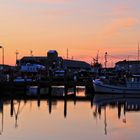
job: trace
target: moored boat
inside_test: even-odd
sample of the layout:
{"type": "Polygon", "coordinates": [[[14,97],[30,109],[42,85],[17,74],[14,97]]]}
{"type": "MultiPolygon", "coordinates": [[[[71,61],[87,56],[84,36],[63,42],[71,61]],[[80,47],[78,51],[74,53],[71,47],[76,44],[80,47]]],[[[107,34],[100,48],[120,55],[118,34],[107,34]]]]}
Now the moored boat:
{"type": "Polygon", "coordinates": [[[121,83],[122,84],[118,83],[114,84],[111,82],[110,81],[106,82],[105,80],[99,79],[93,80],[93,84],[95,92],[98,93],[121,93],[119,94],[123,93],[121,94],[127,93],[127,94],[131,93],[136,94],[140,94],[140,75],[134,75],[130,77],[125,79],[125,82],[123,84],[121,83]]]}

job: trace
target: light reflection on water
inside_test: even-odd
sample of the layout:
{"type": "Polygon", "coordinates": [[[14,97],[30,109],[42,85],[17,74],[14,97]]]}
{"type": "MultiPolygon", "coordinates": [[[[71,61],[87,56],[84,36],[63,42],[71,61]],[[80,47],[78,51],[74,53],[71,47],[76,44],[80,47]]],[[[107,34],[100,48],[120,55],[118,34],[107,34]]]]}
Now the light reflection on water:
{"type": "MultiPolygon", "coordinates": [[[[64,96],[65,93],[64,86],[52,86],[51,94],[54,96],[64,96]]],[[[27,93],[25,94],[30,95],[37,95],[38,89],[38,87],[36,86],[29,86],[31,87],[27,88],[27,93]]],[[[76,96],[85,96],[85,87],[83,86],[77,86],[76,89],[76,96]]],[[[49,89],[47,88],[41,88],[40,90],[40,94],[45,95],[45,94],[49,94],[49,89]]],[[[69,88],[68,90],[68,94],[74,94],[74,89],[73,88],[69,88]]]]}
{"type": "Polygon", "coordinates": [[[42,139],[49,139],[54,140],[65,139],[69,140],[73,139],[80,140],[104,139],[106,140],[111,139],[115,140],[122,139],[127,140],[131,139],[135,140],[139,139],[140,119],[140,96],[136,96],[112,95],[95,95],[93,99],[85,98],[84,100],[84,93],[85,93],[83,89],[78,89],[79,94],[77,93],[78,97],[82,96],[81,98],[71,99],[46,99],[18,100],[10,100],[6,101],[1,99],[0,104],[0,131],[1,135],[0,138],[4,140],[14,139],[15,140],[33,139],[37,140],[42,139]]]}

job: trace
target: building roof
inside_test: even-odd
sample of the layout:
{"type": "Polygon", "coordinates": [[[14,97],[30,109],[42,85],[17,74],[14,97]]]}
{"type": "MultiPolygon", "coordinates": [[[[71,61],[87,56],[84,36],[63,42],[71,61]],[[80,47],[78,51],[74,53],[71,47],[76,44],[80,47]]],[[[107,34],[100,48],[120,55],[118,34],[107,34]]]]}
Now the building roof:
{"type": "Polygon", "coordinates": [[[21,58],[21,60],[30,60],[43,59],[47,59],[47,56],[23,56],[25,57],[21,58]]]}
{"type": "Polygon", "coordinates": [[[71,68],[69,67],[74,68],[80,68],[83,69],[81,68],[86,69],[91,69],[91,68],[90,64],[87,63],[83,61],[71,60],[64,59],[63,62],[64,63],[64,67],[67,67],[71,68]]]}
{"type": "Polygon", "coordinates": [[[48,53],[57,53],[57,51],[55,50],[49,50],[48,53]]]}
{"type": "Polygon", "coordinates": [[[122,64],[120,65],[125,64],[140,64],[140,61],[136,60],[132,60],[130,61],[122,60],[124,61],[120,61],[115,64],[117,65],[119,65],[122,64]]]}
{"type": "Polygon", "coordinates": [[[32,64],[33,63],[43,64],[44,63],[45,65],[48,60],[47,56],[24,56],[24,57],[17,61],[17,63],[23,64],[30,63],[32,64]]]}

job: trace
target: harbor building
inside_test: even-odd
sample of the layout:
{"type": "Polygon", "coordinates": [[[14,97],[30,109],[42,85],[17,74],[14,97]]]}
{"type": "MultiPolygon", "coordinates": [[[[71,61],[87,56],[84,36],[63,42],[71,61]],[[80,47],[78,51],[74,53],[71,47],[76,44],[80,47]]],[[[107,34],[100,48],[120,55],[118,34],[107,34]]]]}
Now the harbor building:
{"type": "Polygon", "coordinates": [[[29,64],[39,64],[45,66],[47,70],[63,70],[61,69],[70,71],[74,72],[77,71],[77,72],[81,70],[90,71],[91,71],[92,68],[91,65],[83,61],[71,60],[61,58],[63,57],[58,56],[58,52],[55,50],[51,50],[47,52],[47,56],[26,56],[17,61],[17,66],[21,67],[21,66],[29,64]]]}
{"type": "Polygon", "coordinates": [[[140,74],[140,61],[129,61],[123,60],[125,61],[120,61],[115,64],[115,69],[118,70],[123,70],[127,72],[131,72],[133,74],[140,74]]]}
{"type": "Polygon", "coordinates": [[[86,71],[91,71],[91,65],[83,61],[71,60],[64,59],[63,62],[63,67],[66,69],[73,71],[85,70],[86,71]]]}

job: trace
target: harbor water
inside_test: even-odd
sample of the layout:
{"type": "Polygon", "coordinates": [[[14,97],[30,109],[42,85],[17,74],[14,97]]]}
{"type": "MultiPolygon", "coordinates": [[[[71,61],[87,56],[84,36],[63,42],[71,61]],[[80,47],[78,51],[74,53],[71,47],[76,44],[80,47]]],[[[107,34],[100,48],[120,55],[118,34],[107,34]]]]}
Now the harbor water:
{"type": "MultiPolygon", "coordinates": [[[[95,139],[106,140],[116,140],[120,139],[127,140],[138,140],[140,137],[139,133],[140,125],[140,96],[112,95],[95,95],[90,99],[83,97],[86,97],[84,88],[78,88],[76,95],[80,98],[72,99],[74,98],[62,99],[28,99],[10,99],[6,100],[0,99],[0,139],[5,140],[43,140],[47,139],[52,140],[65,140],[63,139],[72,140],[84,140],[86,139],[91,140],[95,139]]],[[[63,92],[63,90],[59,88],[57,91],[63,92]]]]}

